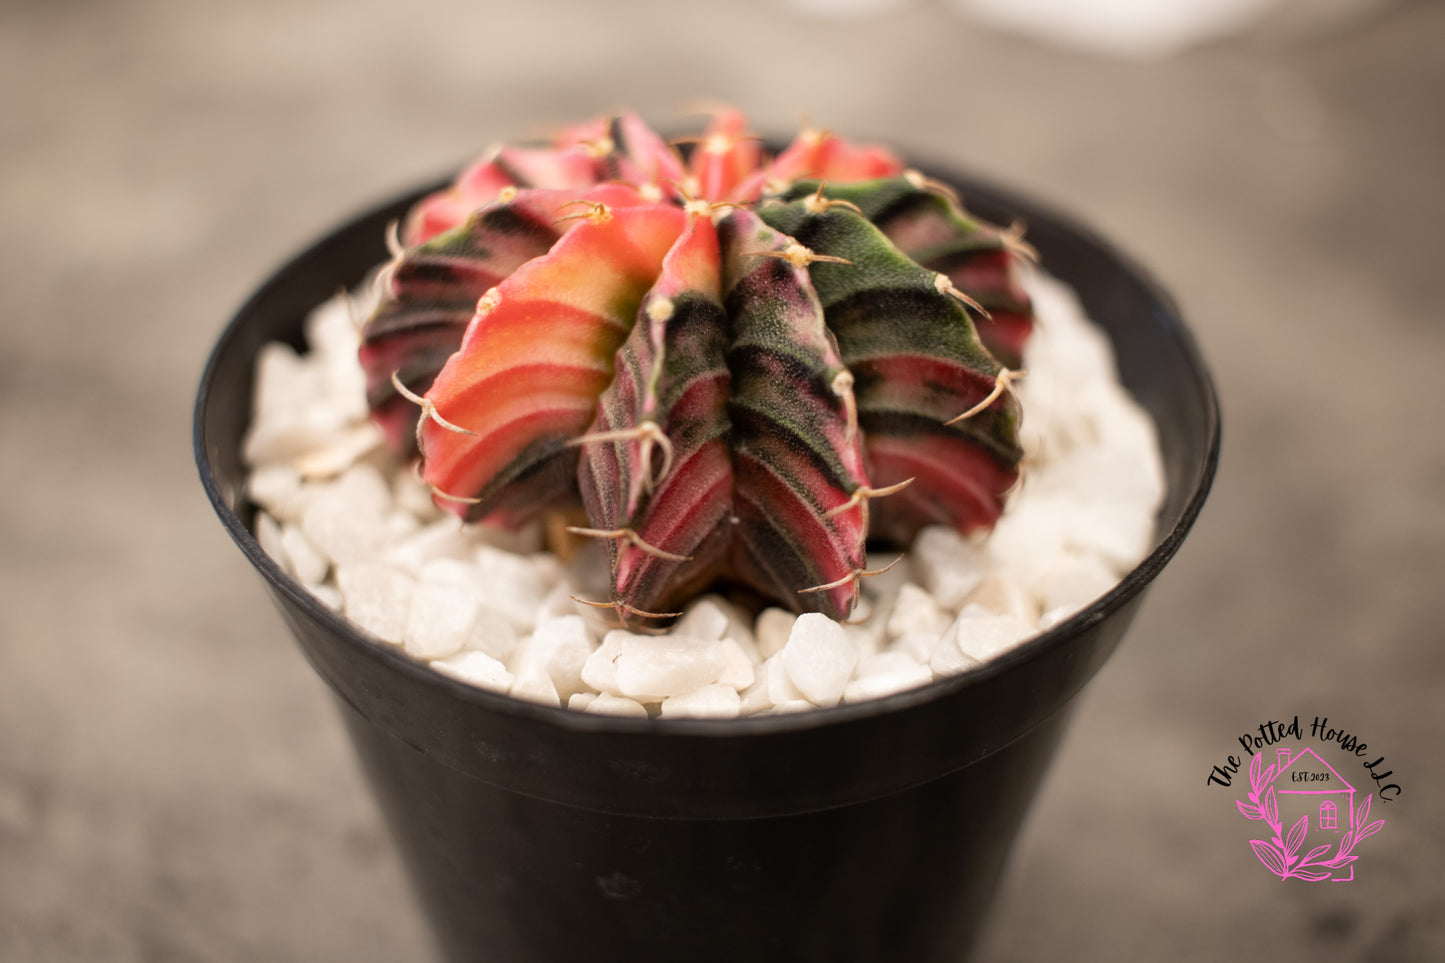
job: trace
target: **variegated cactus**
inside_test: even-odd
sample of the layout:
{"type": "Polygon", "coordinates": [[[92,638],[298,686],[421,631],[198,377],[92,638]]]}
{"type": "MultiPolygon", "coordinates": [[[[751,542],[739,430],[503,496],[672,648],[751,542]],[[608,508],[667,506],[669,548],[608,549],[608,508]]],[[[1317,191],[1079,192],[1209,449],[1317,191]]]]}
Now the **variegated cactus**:
{"type": "Polygon", "coordinates": [[[399,451],[415,456],[439,503],[470,519],[516,527],[547,510],[586,509],[574,532],[607,540],[612,569],[612,605],[624,619],[661,617],[688,595],[718,581],[740,583],[787,607],[845,618],[857,601],[869,539],[904,548],[922,526],[942,523],[966,532],[991,526],[1017,476],[1019,410],[1009,386],[1033,321],[1013,260],[1028,249],[1017,235],[967,216],[951,189],[905,169],[893,153],[810,129],[770,160],[737,111],[723,108],[682,156],[634,115],[626,113],[565,129],[549,147],[496,149],[446,189],[419,202],[406,221],[395,259],[382,273],[383,301],[366,324],[362,354],[373,413],[399,451]]]}

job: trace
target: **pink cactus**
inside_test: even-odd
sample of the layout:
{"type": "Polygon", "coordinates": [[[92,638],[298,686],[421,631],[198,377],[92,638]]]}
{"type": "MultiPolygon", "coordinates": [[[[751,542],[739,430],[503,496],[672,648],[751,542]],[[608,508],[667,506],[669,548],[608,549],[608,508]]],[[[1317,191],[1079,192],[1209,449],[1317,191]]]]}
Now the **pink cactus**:
{"type": "Polygon", "coordinates": [[[612,604],[624,618],[658,616],[710,582],[731,580],[787,606],[845,617],[856,602],[868,539],[905,547],[924,524],[946,524],[963,531],[990,528],[1017,476],[1019,411],[1009,388],[1033,319],[1013,261],[1028,250],[1017,235],[967,216],[950,190],[907,170],[891,151],[808,129],[770,161],[738,111],[722,108],[683,158],[632,114],[569,127],[548,147],[498,149],[411,211],[398,257],[383,275],[384,300],[367,323],[362,354],[373,413],[399,451],[416,454],[439,502],[467,519],[516,526],[547,510],[580,505],[588,519],[573,531],[607,540],[612,566],[612,604]]]}

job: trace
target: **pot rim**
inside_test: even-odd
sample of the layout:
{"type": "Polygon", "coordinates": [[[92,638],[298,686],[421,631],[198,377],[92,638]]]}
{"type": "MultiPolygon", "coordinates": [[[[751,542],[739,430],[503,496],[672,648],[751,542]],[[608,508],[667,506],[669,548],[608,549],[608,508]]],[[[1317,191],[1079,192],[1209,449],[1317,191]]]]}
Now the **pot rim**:
{"type": "Polygon", "coordinates": [[[1184,322],[1176,301],[1138,261],[1090,228],[1051,205],[1026,199],[983,178],[954,174],[948,166],[929,163],[909,152],[919,170],[937,173],[988,204],[1011,210],[1028,210],[1061,231],[1074,235],[1126,271],[1164,310],[1158,321],[1171,329],[1204,401],[1208,445],[1198,471],[1188,482],[1190,494],[1176,521],[1150,552],[1110,590],[1063,621],[979,665],[921,686],[870,700],[788,713],[735,718],[655,719],[590,713],[539,704],[470,685],[437,671],[393,645],[368,634],[323,604],[268,555],[232,507],[231,493],[223,492],[212,466],[205,418],[218,368],[266,297],[303,262],[310,259],[360,222],[390,209],[400,209],[451,181],[451,175],[357,212],[280,263],[234,312],[210,352],[201,377],[193,411],[193,448],[202,484],[219,519],[241,551],[273,587],[373,659],[446,696],[495,713],[572,732],[665,739],[755,737],[805,732],[886,716],[955,697],[1058,650],[1138,596],[1174,556],[1202,510],[1216,473],[1221,443],[1221,413],[1215,385],[1196,340],[1184,322]]]}

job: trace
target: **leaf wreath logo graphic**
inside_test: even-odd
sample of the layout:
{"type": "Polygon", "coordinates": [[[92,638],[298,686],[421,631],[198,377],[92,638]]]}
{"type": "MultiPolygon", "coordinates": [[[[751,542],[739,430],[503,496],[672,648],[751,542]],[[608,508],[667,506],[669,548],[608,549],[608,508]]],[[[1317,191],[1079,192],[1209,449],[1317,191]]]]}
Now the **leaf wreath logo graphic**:
{"type": "MultiPolygon", "coordinates": [[[[1348,787],[1349,796],[1342,796],[1350,825],[1338,839],[1338,843],[1326,842],[1315,846],[1301,855],[1300,851],[1310,832],[1311,812],[1304,813],[1285,831],[1280,812],[1280,799],[1274,783],[1287,767],[1275,763],[1264,767],[1264,754],[1256,754],[1252,760],[1249,771],[1251,788],[1246,801],[1237,798],[1236,805],[1241,814],[1251,821],[1264,821],[1273,833],[1270,838],[1249,840],[1258,861],[1280,879],[1299,879],[1316,882],[1333,879],[1341,881],[1353,878],[1353,871],[1347,876],[1338,875],[1358,859],[1354,852],[1359,843],[1378,832],[1385,822],[1382,818],[1369,823],[1371,794],[1367,794],[1357,806],[1348,804],[1355,791],[1348,787]]],[[[1319,804],[1317,829],[1335,830],[1336,807],[1332,800],[1319,804]]],[[[1286,791],[1300,797],[1319,795],[1321,791],[1286,791]]],[[[1305,753],[1313,757],[1311,749],[1305,753]]]]}

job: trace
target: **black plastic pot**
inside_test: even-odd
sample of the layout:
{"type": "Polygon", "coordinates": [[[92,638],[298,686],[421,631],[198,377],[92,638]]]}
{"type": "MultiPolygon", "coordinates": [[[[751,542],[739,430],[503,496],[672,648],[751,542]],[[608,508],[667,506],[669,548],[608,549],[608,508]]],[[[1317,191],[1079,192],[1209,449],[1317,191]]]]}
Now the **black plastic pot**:
{"type": "Polygon", "coordinates": [[[1048,270],[1070,283],[1113,341],[1125,383],[1158,424],[1169,486],[1152,554],[1112,591],[1065,622],[989,664],[944,681],[877,701],[791,715],[732,720],[658,721],[581,714],[517,701],[450,680],[353,628],[310,596],[261,550],[250,530],[239,447],[248,422],[255,355],[271,339],[298,343],[305,313],[384,259],[383,230],[419,193],[361,215],[287,263],[243,306],[220,339],[201,382],[195,417],[195,449],[202,481],[223,524],[259,572],[309,661],[334,690],[355,745],[446,953],[453,959],[506,961],[619,960],[632,951],[660,961],[942,961],[966,956],[1022,819],[1063,730],[1072,699],[1115,649],[1151,582],[1173,556],[1202,506],[1216,467],[1220,416],[1209,374],[1171,299],[1136,266],[1095,235],[1028,202],[942,171],[938,176],[962,187],[971,211],[1003,223],[1022,216],[1048,270]]]}

